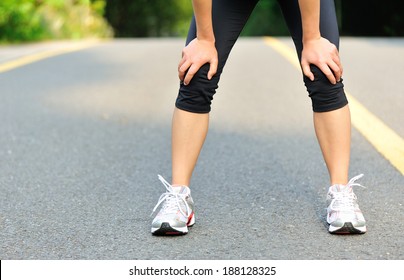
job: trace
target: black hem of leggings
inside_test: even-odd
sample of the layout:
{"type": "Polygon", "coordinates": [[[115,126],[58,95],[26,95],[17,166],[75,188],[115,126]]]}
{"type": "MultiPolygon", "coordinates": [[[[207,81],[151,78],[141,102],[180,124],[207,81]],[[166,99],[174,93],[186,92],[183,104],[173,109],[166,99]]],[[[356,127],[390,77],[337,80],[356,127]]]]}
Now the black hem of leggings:
{"type": "Polygon", "coordinates": [[[175,107],[178,109],[192,113],[201,114],[205,114],[210,113],[210,109],[209,111],[199,111],[201,110],[196,111],[190,108],[187,108],[183,106],[179,106],[178,104],[175,104],[175,107]]]}
{"type": "Polygon", "coordinates": [[[314,110],[313,108],[313,112],[318,113],[324,113],[334,111],[342,108],[349,104],[349,102],[345,100],[343,100],[345,101],[338,104],[333,104],[333,106],[328,108],[327,107],[321,110],[314,110]]]}

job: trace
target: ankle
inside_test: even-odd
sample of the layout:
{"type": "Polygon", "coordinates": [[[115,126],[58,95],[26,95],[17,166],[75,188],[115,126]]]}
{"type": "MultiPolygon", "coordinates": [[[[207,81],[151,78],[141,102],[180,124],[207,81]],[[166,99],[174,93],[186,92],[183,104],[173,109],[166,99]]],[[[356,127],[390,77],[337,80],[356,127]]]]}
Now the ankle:
{"type": "Polygon", "coordinates": [[[172,187],[185,187],[189,188],[190,187],[184,184],[171,184],[172,187]]]}

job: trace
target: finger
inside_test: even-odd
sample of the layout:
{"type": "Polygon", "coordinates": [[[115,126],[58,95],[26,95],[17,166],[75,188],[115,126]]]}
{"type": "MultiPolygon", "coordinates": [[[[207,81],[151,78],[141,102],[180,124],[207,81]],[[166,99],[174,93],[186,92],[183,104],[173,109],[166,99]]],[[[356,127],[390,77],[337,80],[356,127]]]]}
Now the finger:
{"type": "Polygon", "coordinates": [[[302,68],[303,74],[307,77],[312,81],[314,81],[314,75],[311,71],[310,67],[308,63],[304,61],[303,60],[301,64],[302,68]]]}
{"type": "Polygon", "coordinates": [[[328,66],[329,65],[324,64],[320,66],[318,66],[319,68],[324,74],[327,78],[332,84],[336,84],[336,79],[333,72],[332,72],[328,66]]]}
{"type": "Polygon", "coordinates": [[[185,64],[183,63],[187,60],[186,59],[183,55],[179,63],[178,64],[178,70],[180,68],[182,64],[185,64]]]}
{"type": "MultiPolygon", "coordinates": [[[[335,46],[335,51],[333,55],[333,58],[332,58],[334,62],[338,66],[339,70],[339,78],[343,77],[342,76],[343,71],[343,67],[340,59],[338,50],[335,46]]],[[[337,81],[339,81],[338,79],[337,81]]]]}
{"type": "Polygon", "coordinates": [[[200,67],[196,66],[198,65],[192,64],[189,68],[187,72],[183,81],[184,83],[184,85],[188,85],[200,67]]]}
{"type": "Polygon", "coordinates": [[[185,74],[191,65],[191,62],[188,60],[186,60],[182,62],[183,63],[179,65],[178,70],[178,75],[180,80],[183,81],[184,79],[185,74]]]}
{"type": "MultiPolygon", "coordinates": [[[[339,58],[339,56],[336,61],[334,59],[334,61],[337,65],[339,69],[340,73],[340,78],[342,77],[343,73],[343,67],[341,62],[339,58]]],[[[339,81],[338,79],[337,81],[339,81]]]]}
{"type": "Polygon", "coordinates": [[[217,60],[213,60],[210,62],[210,66],[208,74],[208,78],[209,80],[216,74],[217,70],[218,64],[217,60]]]}
{"type": "Polygon", "coordinates": [[[342,73],[341,74],[341,70],[339,66],[333,61],[331,61],[328,65],[329,67],[332,71],[334,75],[336,81],[340,81],[342,73]]]}

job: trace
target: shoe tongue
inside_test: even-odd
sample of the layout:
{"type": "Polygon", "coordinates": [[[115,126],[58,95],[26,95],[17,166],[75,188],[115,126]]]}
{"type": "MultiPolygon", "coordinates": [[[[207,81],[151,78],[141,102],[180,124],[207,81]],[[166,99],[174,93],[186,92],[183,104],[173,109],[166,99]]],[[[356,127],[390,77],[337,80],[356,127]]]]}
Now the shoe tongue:
{"type": "Polygon", "coordinates": [[[344,191],[348,192],[352,192],[352,188],[348,186],[339,184],[338,184],[331,186],[331,190],[335,192],[335,191],[337,192],[344,191]]]}
{"type": "Polygon", "coordinates": [[[179,194],[188,194],[189,192],[189,188],[185,186],[176,186],[172,187],[174,193],[179,194]]]}

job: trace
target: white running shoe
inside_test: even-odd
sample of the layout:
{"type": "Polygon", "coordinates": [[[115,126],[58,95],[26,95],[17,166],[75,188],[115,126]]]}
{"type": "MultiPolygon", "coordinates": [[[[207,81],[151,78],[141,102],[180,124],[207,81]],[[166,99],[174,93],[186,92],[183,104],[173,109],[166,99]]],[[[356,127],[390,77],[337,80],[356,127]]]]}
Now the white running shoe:
{"type": "Polygon", "coordinates": [[[329,225],[329,233],[341,234],[364,233],[366,232],[366,222],[357,202],[357,198],[352,189],[353,186],[363,186],[355,182],[356,180],[361,178],[364,174],[360,174],[349,181],[347,185],[340,185],[338,184],[330,186],[327,196],[327,222],[329,225]]]}
{"type": "Polygon", "coordinates": [[[161,204],[161,208],[160,210],[153,220],[151,229],[151,233],[155,235],[180,235],[188,233],[188,227],[192,226],[195,222],[194,209],[194,203],[192,199],[189,187],[185,186],[173,187],[159,174],[158,177],[168,191],[161,195],[158,202],[153,210],[152,215],[161,204]]]}

